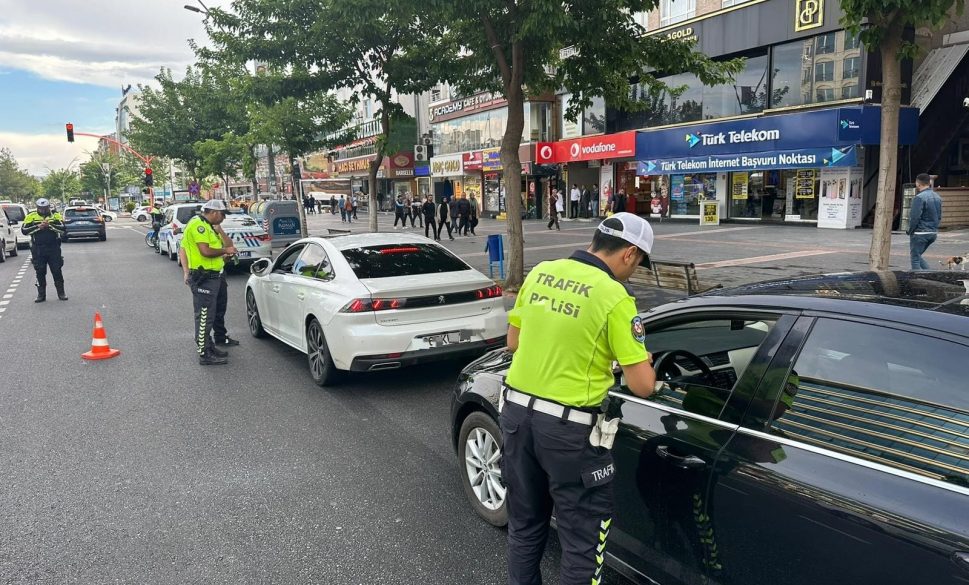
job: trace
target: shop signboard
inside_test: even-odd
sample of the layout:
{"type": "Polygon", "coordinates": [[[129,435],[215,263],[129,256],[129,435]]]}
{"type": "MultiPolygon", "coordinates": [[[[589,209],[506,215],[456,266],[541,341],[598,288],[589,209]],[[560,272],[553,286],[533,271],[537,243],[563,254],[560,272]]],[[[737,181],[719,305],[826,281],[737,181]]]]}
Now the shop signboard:
{"type": "Polygon", "coordinates": [[[749,173],[743,172],[737,172],[732,175],[731,194],[733,200],[744,200],[748,199],[749,185],[749,173]]]}
{"type": "Polygon", "coordinates": [[[732,155],[710,155],[706,156],[674,159],[653,159],[639,162],[637,173],[642,176],[666,174],[751,171],[772,169],[771,170],[835,167],[854,167],[857,163],[856,148],[852,146],[837,148],[817,148],[760,152],[732,155]]]}
{"type": "Polygon", "coordinates": [[[613,194],[614,188],[614,170],[613,165],[608,163],[602,165],[599,170],[600,171],[599,180],[599,197],[600,215],[605,215],[609,203],[613,194]]]}
{"type": "Polygon", "coordinates": [[[481,93],[470,97],[457,99],[439,106],[430,107],[430,121],[434,123],[461,117],[475,112],[479,112],[505,106],[508,102],[504,97],[497,94],[489,93],[481,93]]]}
{"type": "Polygon", "coordinates": [[[700,225],[719,225],[720,221],[719,202],[715,200],[705,200],[700,202],[700,225]]]}
{"type": "Polygon", "coordinates": [[[464,153],[463,158],[463,168],[465,172],[470,171],[478,171],[482,170],[483,162],[481,150],[464,153]]]}
{"type": "MultiPolygon", "coordinates": [[[[702,123],[684,127],[640,132],[636,139],[636,152],[638,160],[692,158],[716,155],[774,151],[778,152],[868,144],[878,144],[880,140],[881,109],[877,106],[853,106],[787,114],[764,116],[749,119],[702,123]]],[[[910,145],[916,142],[918,134],[918,108],[903,107],[900,113],[899,132],[899,145],[910,145]]]]}
{"type": "Polygon", "coordinates": [[[500,148],[490,148],[492,149],[487,149],[481,152],[481,169],[486,172],[502,171],[502,164],[500,158],[500,148]]]}
{"type": "Polygon", "coordinates": [[[546,142],[537,144],[536,153],[536,163],[541,164],[567,163],[594,160],[601,160],[631,157],[636,154],[636,131],[630,131],[615,134],[581,138],[550,143],[546,142]]]}
{"type": "Polygon", "coordinates": [[[431,176],[436,177],[463,176],[462,155],[460,154],[442,156],[432,157],[430,162],[431,176]]]}

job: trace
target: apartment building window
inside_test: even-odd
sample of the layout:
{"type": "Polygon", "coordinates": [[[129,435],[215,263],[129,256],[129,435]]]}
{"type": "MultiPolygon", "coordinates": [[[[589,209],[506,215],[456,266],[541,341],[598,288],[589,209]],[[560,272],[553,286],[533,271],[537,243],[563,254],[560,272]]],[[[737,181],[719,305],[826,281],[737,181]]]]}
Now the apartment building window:
{"type": "Polygon", "coordinates": [[[816,91],[816,102],[834,101],[834,88],[818,88],[816,91]]]}
{"type": "Polygon", "coordinates": [[[857,49],[859,48],[861,44],[859,35],[852,35],[846,31],[844,33],[845,37],[844,48],[845,51],[857,49]]]}
{"type": "Polygon", "coordinates": [[[836,33],[829,33],[816,37],[816,48],[815,53],[816,55],[827,54],[835,52],[835,47],[836,33]]]}
{"type": "Polygon", "coordinates": [[[842,87],[842,94],[841,99],[852,99],[860,97],[859,84],[855,84],[842,87]]]}
{"type": "Polygon", "coordinates": [[[734,6],[742,4],[751,1],[749,0],[722,0],[722,7],[725,8],[734,6]]]}
{"type": "Polygon", "coordinates": [[[668,26],[686,20],[695,16],[696,8],[696,0],[661,0],[661,26],[668,26]]]}
{"type": "Polygon", "coordinates": [[[860,57],[849,57],[844,59],[843,72],[843,79],[851,79],[858,78],[860,73],[860,57]]]}
{"type": "Polygon", "coordinates": [[[815,63],[815,82],[834,81],[834,61],[815,63]]]}
{"type": "Polygon", "coordinates": [[[641,27],[644,31],[649,29],[649,12],[645,11],[640,11],[632,14],[632,19],[634,23],[641,27]]]}

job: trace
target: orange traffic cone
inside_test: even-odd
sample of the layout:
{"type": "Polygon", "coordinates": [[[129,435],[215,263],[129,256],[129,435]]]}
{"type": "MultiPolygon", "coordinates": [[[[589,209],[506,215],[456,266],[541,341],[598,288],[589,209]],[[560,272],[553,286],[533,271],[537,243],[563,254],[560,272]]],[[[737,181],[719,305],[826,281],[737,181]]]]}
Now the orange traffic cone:
{"type": "Polygon", "coordinates": [[[93,333],[92,346],[90,351],[82,354],[82,358],[89,360],[101,360],[115,357],[120,354],[120,350],[110,348],[108,343],[100,314],[96,311],[95,318],[95,323],[93,333]]]}

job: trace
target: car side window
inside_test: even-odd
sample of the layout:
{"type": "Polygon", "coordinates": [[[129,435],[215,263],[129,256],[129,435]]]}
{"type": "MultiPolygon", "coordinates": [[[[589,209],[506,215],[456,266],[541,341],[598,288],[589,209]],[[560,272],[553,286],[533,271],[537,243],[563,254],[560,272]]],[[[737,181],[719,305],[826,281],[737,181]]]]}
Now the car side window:
{"type": "Polygon", "coordinates": [[[304,245],[295,245],[283,251],[283,253],[277,258],[273,267],[273,273],[280,273],[287,274],[292,272],[294,265],[303,249],[304,245]]]}
{"type": "Polygon", "coordinates": [[[960,343],[877,325],[820,318],[812,329],[793,366],[784,389],[778,397],[768,429],[771,433],[838,451],[943,481],[969,487],[969,395],[966,391],[964,370],[969,347],[960,343]]]}
{"type": "Polygon", "coordinates": [[[733,391],[777,322],[777,318],[768,316],[735,318],[716,316],[677,322],[668,326],[661,326],[655,330],[647,329],[646,345],[652,356],[658,379],[662,384],[650,400],[700,415],[738,421],[742,412],[730,413],[725,406],[738,403],[729,399],[733,391]]]}
{"type": "Polygon", "coordinates": [[[322,280],[330,280],[333,276],[333,271],[328,257],[323,248],[317,244],[308,244],[303,250],[299,257],[295,262],[293,272],[304,277],[322,280]]]}
{"type": "Polygon", "coordinates": [[[172,210],[168,210],[165,215],[165,220],[164,220],[166,224],[172,223],[174,218],[174,211],[172,210]]]}

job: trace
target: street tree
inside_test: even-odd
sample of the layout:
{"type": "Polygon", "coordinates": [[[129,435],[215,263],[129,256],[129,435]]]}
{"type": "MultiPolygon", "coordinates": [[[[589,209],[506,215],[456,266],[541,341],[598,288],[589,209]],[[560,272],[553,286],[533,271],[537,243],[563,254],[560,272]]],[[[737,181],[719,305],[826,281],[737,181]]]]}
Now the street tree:
{"type": "Polygon", "coordinates": [[[50,171],[41,183],[41,190],[44,197],[48,199],[57,199],[62,201],[66,201],[80,194],[82,190],[81,182],[77,171],[70,169],[58,169],[50,171]]]}
{"type": "Polygon", "coordinates": [[[706,86],[726,83],[742,68],[742,60],[716,62],[694,49],[695,41],[669,39],[663,36],[645,36],[645,30],[633,18],[633,13],[657,9],[660,0],[480,0],[472,4],[450,2],[446,14],[439,19],[448,23],[462,47],[449,67],[449,80],[465,93],[498,90],[508,102],[508,119],[501,145],[501,163],[506,177],[513,177],[506,184],[507,229],[509,237],[509,268],[506,287],[514,289],[521,285],[524,275],[521,187],[518,178],[522,169],[519,154],[524,124],[524,101],[529,97],[563,89],[572,94],[567,114],[572,121],[598,97],[603,97],[609,105],[629,111],[643,111],[650,104],[634,99],[629,83],[636,82],[646,87],[681,93],[685,88],[668,88],[657,79],[663,73],[693,72],[706,86]]]}
{"type": "Polygon", "coordinates": [[[902,91],[901,60],[915,57],[920,49],[913,41],[905,39],[906,30],[912,27],[939,27],[953,9],[961,14],[964,9],[965,0],[841,0],[842,22],[850,33],[859,34],[862,43],[870,50],[880,52],[882,74],[881,127],[879,155],[879,170],[872,237],[869,254],[869,265],[874,270],[886,270],[890,263],[891,232],[898,175],[898,132],[902,91]]]}
{"type": "Polygon", "coordinates": [[[195,143],[194,147],[199,159],[199,171],[202,176],[214,175],[219,177],[225,186],[226,199],[230,198],[228,187],[232,179],[238,175],[242,168],[247,151],[247,145],[245,139],[229,131],[219,139],[209,139],[195,143]]]}
{"type": "Polygon", "coordinates": [[[12,153],[8,148],[0,148],[0,198],[7,198],[15,201],[30,202],[37,198],[40,192],[40,186],[39,181],[29,174],[26,169],[22,168],[12,153]]]}
{"type": "MultiPolygon", "coordinates": [[[[351,103],[372,98],[378,105],[376,115],[382,125],[376,144],[376,156],[369,168],[370,229],[377,232],[377,174],[384,157],[403,146],[395,139],[394,128],[406,116],[397,96],[424,92],[436,84],[443,75],[442,68],[450,34],[444,22],[438,18],[444,6],[451,3],[444,0],[427,0],[420,2],[409,0],[234,0],[227,11],[211,10],[207,29],[217,52],[233,56],[237,60],[254,60],[268,65],[269,69],[290,74],[283,95],[299,99],[307,98],[317,93],[343,89],[352,92],[351,103]]],[[[406,141],[407,146],[413,145],[413,136],[406,141]]]]}

